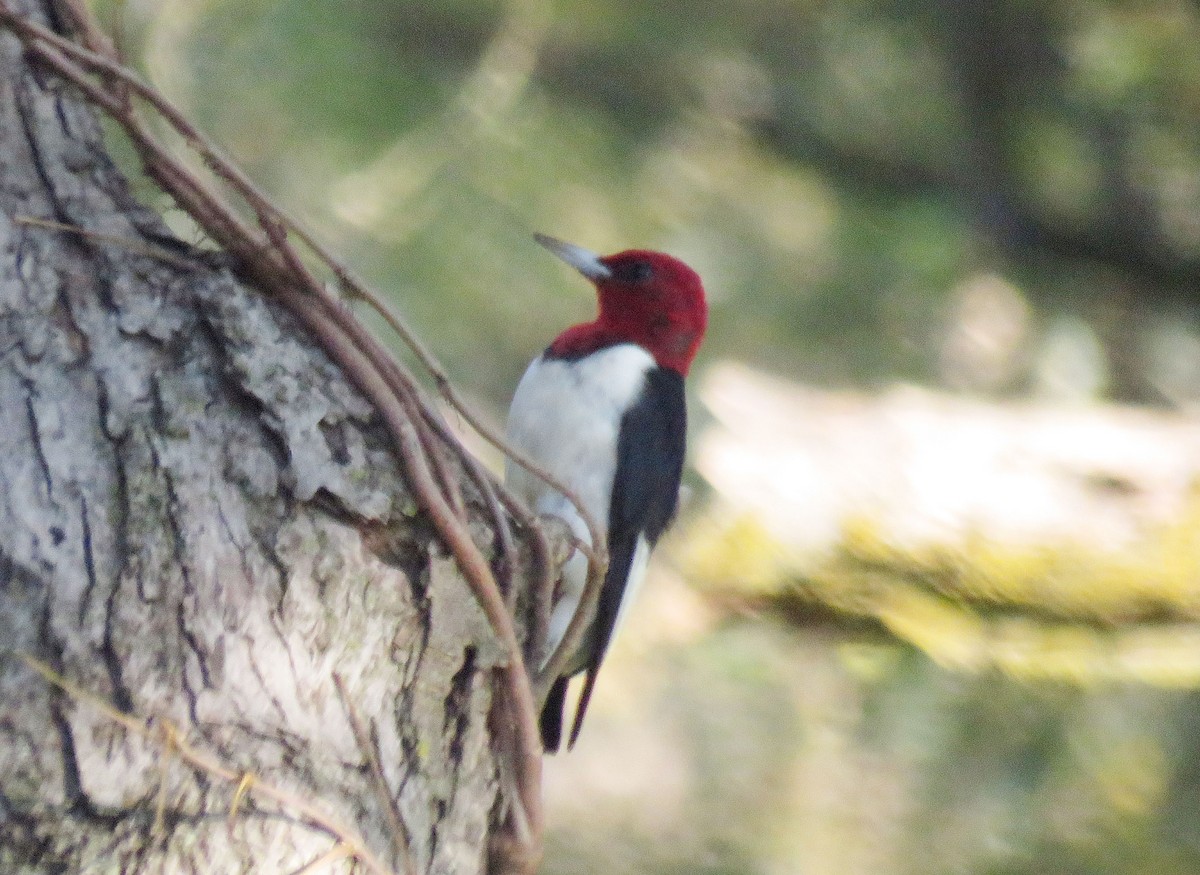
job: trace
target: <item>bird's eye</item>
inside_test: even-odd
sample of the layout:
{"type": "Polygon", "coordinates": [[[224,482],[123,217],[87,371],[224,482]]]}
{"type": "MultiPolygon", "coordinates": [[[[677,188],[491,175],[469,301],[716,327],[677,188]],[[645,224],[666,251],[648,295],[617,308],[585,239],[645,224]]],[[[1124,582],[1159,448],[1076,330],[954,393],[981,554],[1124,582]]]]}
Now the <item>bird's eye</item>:
{"type": "Polygon", "coordinates": [[[621,265],[614,270],[614,274],[617,279],[623,282],[632,283],[638,283],[643,282],[651,278],[653,274],[653,270],[650,264],[644,261],[636,261],[621,265]]]}

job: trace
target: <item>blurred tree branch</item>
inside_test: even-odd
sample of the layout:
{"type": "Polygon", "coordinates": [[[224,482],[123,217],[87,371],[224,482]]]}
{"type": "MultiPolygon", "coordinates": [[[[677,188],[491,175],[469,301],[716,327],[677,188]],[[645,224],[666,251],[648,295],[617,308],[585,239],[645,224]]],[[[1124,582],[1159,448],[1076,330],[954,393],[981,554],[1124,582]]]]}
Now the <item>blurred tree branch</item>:
{"type": "Polygon", "coordinates": [[[1050,20],[1051,8],[1014,3],[978,4],[963,0],[941,0],[916,13],[941,50],[963,113],[963,140],[948,165],[908,159],[903,154],[861,148],[830,137],[805,114],[784,113],[758,120],[753,129],[779,154],[814,166],[849,189],[895,198],[930,198],[958,204],[971,217],[975,228],[1003,254],[1019,262],[1041,261],[1083,262],[1113,270],[1136,282],[1139,297],[1149,303],[1196,306],[1194,290],[1200,283],[1200,257],[1180,252],[1163,237],[1161,219],[1135,179],[1132,150],[1128,145],[1130,119],[1081,112],[1066,103],[1061,41],[1050,20]],[[1068,223],[1045,214],[1032,200],[1014,160],[1016,126],[1031,109],[1057,100],[1053,110],[1066,116],[1095,147],[1102,161],[1103,197],[1086,223],[1068,223]]]}

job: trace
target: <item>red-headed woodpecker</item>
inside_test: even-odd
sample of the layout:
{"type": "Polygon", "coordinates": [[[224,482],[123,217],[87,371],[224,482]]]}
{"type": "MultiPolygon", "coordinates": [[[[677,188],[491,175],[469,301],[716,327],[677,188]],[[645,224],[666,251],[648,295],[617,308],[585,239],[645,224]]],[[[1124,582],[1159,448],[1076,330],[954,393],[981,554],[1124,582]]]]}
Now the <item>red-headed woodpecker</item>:
{"type": "MultiPolygon", "coordinates": [[[[552,753],[560,746],[567,684],[572,675],[587,672],[567,747],[575,744],[601,663],[615,629],[643,578],[650,551],[675,514],[687,436],[684,380],[703,337],[707,321],[707,307],[700,277],[681,261],[656,251],[630,250],[604,257],[541,234],[536,240],[595,284],[600,308],[596,320],[566,329],[530,364],[516,390],[508,417],[507,440],[572,490],[599,525],[606,526],[609,565],[594,616],[581,643],[548,695],[540,721],[543,746],[552,753]]],[[[542,480],[509,461],[505,481],[538,514],[561,517],[583,543],[590,543],[588,531],[575,506],[542,480]]],[[[544,663],[561,640],[580,601],[586,577],[587,559],[576,549],[564,567],[562,585],[550,619],[544,663]]]]}

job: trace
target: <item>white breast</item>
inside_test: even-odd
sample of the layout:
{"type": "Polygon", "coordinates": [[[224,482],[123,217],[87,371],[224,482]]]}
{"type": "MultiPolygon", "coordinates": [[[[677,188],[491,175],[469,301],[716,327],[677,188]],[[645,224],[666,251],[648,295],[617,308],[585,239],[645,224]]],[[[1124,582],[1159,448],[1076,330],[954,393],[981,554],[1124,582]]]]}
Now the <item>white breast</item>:
{"type": "MultiPolygon", "coordinates": [[[[533,360],[518,386],[510,408],[507,430],[508,441],[572,489],[601,527],[607,527],[620,425],[624,414],[643,391],[647,373],[655,366],[654,358],[639,346],[624,343],[572,361],[541,358],[533,360]]],[[[537,513],[563,518],[581,540],[589,542],[587,530],[573,505],[540,479],[510,461],[506,464],[506,484],[537,513]]],[[[564,569],[564,592],[552,615],[547,657],[564,633],[580,597],[586,574],[586,560],[577,552],[564,569]]]]}
{"type": "MultiPolygon", "coordinates": [[[[573,489],[602,526],[606,524],[616,460],[618,433],[622,417],[642,391],[647,373],[654,365],[653,357],[640,347],[624,343],[573,361],[537,358],[530,365],[519,384],[510,407],[507,435],[509,441],[573,489]]],[[[506,483],[540,512],[553,512],[551,508],[543,509],[538,505],[559,495],[545,483],[509,461],[506,472],[506,483]]]]}

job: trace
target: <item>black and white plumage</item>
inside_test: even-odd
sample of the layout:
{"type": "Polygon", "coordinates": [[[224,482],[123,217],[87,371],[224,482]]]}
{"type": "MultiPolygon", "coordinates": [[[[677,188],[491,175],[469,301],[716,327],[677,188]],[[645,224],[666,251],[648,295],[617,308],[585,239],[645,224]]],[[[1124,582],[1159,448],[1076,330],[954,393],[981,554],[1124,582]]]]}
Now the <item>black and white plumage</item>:
{"type": "MultiPolygon", "coordinates": [[[[568,679],[586,671],[568,745],[576,740],[605,650],[644,577],[650,552],[676,512],[686,442],[685,376],[703,335],[707,313],[700,279],[684,264],[660,253],[636,250],[602,258],[572,245],[539,236],[538,240],[596,283],[601,312],[595,322],[570,328],[530,365],[517,388],[510,408],[507,432],[510,443],[572,489],[596,521],[606,527],[609,566],[588,632],[551,690],[541,717],[543,745],[552,752],[560,746],[568,679]]],[[[539,478],[510,461],[505,481],[537,514],[561,517],[581,541],[588,542],[589,532],[574,504],[539,478]]],[[[578,606],[586,578],[587,559],[577,550],[564,566],[562,585],[551,616],[544,659],[554,652],[578,606]]]]}

